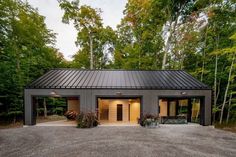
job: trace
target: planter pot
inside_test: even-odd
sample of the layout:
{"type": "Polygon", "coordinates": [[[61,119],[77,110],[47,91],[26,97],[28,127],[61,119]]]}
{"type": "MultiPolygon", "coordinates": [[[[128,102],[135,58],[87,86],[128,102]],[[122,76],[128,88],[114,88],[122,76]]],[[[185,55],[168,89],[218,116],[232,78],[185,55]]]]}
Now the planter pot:
{"type": "Polygon", "coordinates": [[[147,119],[145,123],[146,123],[145,126],[147,128],[156,128],[158,125],[159,124],[157,120],[151,119],[147,119]]]}

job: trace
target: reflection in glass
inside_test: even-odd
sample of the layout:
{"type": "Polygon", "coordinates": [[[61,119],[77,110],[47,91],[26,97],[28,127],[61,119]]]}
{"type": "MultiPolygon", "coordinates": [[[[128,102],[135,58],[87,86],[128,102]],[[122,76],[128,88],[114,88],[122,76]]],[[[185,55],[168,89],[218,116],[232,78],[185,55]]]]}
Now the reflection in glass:
{"type": "Polygon", "coordinates": [[[200,119],[200,99],[192,99],[192,109],[191,118],[191,122],[199,123],[200,119]]]}

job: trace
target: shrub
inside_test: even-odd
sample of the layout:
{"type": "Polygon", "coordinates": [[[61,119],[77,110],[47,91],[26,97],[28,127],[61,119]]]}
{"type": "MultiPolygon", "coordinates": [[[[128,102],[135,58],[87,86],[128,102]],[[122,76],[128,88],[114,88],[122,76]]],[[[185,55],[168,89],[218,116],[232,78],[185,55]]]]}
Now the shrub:
{"type": "Polygon", "coordinates": [[[78,114],[76,111],[70,110],[68,111],[63,115],[69,120],[76,120],[76,118],[78,114]]]}
{"type": "Polygon", "coordinates": [[[63,113],[63,109],[64,111],[63,107],[57,107],[53,109],[53,114],[60,115],[64,114],[63,113]]]}
{"type": "Polygon", "coordinates": [[[77,115],[77,127],[80,128],[90,128],[95,127],[99,124],[98,121],[96,114],[92,112],[88,112],[90,113],[81,113],[77,115]]]}
{"type": "Polygon", "coordinates": [[[150,114],[144,114],[146,115],[141,115],[141,116],[138,120],[139,124],[144,127],[147,126],[149,126],[153,123],[157,124],[158,120],[158,116],[157,116],[150,114]]]}
{"type": "Polygon", "coordinates": [[[8,112],[4,112],[0,113],[0,122],[9,123],[14,123],[18,121],[22,120],[23,114],[23,112],[21,111],[10,111],[8,112]]]}
{"type": "Polygon", "coordinates": [[[44,108],[37,108],[37,114],[40,115],[44,115],[44,108]]]}

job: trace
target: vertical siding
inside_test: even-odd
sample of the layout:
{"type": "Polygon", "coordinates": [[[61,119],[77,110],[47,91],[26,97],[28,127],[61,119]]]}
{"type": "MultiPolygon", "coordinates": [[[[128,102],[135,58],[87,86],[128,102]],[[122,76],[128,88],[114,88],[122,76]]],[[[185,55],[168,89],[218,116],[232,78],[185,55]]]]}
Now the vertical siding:
{"type": "Polygon", "coordinates": [[[137,119],[140,118],[140,103],[138,102],[132,102],[130,105],[130,121],[133,122],[137,123],[137,119]]]}
{"type": "Polygon", "coordinates": [[[68,110],[72,110],[77,112],[78,114],[80,111],[79,100],[67,100],[68,107],[67,105],[68,109],[68,110]]]}
{"type": "Polygon", "coordinates": [[[116,104],[110,102],[112,101],[109,101],[109,102],[109,121],[112,122],[116,122],[117,120],[117,109],[116,104]]]}
{"type": "Polygon", "coordinates": [[[129,120],[129,102],[125,101],[124,100],[123,109],[123,120],[124,122],[128,122],[129,120]]]}
{"type": "Polygon", "coordinates": [[[123,113],[122,117],[122,121],[127,122],[129,120],[128,117],[128,106],[129,102],[126,100],[122,100],[119,99],[115,100],[109,100],[109,121],[113,122],[117,122],[117,104],[122,104],[122,110],[123,108],[122,113],[123,111],[122,115],[123,113]]]}

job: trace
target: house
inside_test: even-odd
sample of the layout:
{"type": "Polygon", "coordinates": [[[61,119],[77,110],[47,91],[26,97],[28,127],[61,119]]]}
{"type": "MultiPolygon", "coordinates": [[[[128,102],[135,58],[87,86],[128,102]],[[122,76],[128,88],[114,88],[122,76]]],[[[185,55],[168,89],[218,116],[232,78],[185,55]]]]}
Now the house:
{"type": "Polygon", "coordinates": [[[74,110],[78,112],[97,112],[100,123],[119,122],[124,122],[137,123],[137,119],[142,115],[147,114],[153,114],[158,115],[161,117],[186,117],[186,121],[198,123],[202,125],[211,125],[211,97],[212,93],[211,88],[199,81],[183,70],[91,70],[69,69],[53,69],[48,72],[27,86],[24,91],[25,117],[25,125],[36,125],[36,109],[34,101],[34,96],[49,96],[56,95],[62,97],[67,97],[68,110],[74,110]]]}

